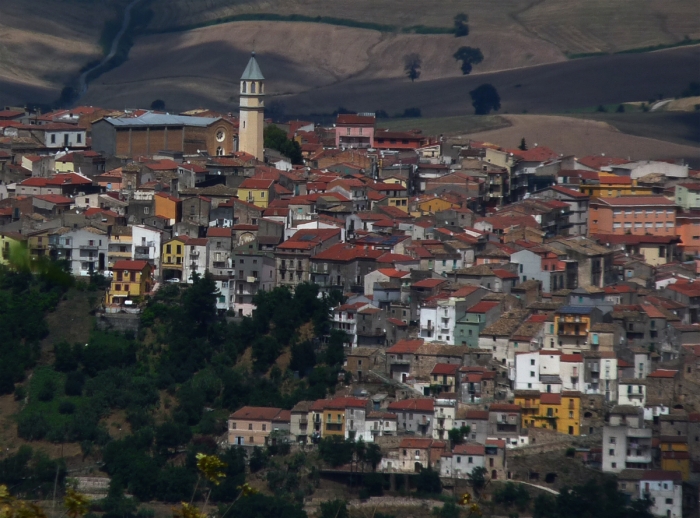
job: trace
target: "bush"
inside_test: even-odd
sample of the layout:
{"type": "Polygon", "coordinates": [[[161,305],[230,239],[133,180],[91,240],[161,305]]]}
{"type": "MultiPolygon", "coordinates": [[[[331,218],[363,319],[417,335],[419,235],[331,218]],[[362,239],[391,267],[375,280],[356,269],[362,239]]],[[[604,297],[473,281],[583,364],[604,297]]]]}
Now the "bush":
{"type": "Polygon", "coordinates": [[[14,398],[17,402],[18,401],[26,399],[27,391],[25,387],[21,385],[17,385],[14,390],[14,398]]]}
{"type": "Polygon", "coordinates": [[[74,371],[67,374],[64,386],[64,391],[67,396],[81,396],[82,394],[85,381],[85,377],[83,373],[78,371],[74,371]]]}
{"type": "Polygon", "coordinates": [[[442,491],[442,486],[439,475],[437,472],[430,468],[421,468],[418,476],[415,481],[417,491],[420,493],[433,494],[440,494],[442,491]]]}
{"type": "Polygon", "coordinates": [[[72,414],[74,413],[76,409],[75,404],[69,401],[62,401],[59,405],[58,409],[60,414],[72,414]]]}
{"type": "Polygon", "coordinates": [[[56,391],[56,384],[53,379],[46,379],[39,390],[37,396],[40,401],[47,402],[52,401],[55,395],[56,391]]]}
{"type": "Polygon", "coordinates": [[[38,413],[32,413],[30,414],[21,415],[18,422],[18,436],[27,440],[40,440],[44,438],[48,431],[48,425],[43,415],[38,413]]]}

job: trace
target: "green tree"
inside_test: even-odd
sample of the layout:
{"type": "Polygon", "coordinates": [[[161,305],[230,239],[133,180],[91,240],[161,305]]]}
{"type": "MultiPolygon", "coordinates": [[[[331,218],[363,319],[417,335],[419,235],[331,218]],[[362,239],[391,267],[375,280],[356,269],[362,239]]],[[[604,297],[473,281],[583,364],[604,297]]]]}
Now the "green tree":
{"type": "Polygon", "coordinates": [[[161,99],[156,99],[151,103],[150,108],[151,110],[158,111],[164,111],[166,106],[164,101],[161,99]]]}
{"type": "Polygon", "coordinates": [[[453,55],[454,59],[462,62],[461,67],[463,75],[468,75],[472,70],[473,65],[480,64],[484,58],[482,53],[479,48],[475,48],[464,46],[458,49],[453,55]]]}
{"type": "Polygon", "coordinates": [[[468,15],[464,13],[460,13],[455,16],[453,20],[454,24],[454,31],[455,37],[463,37],[469,35],[468,15]]]}
{"type": "Polygon", "coordinates": [[[523,484],[515,484],[512,482],[508,482],[504,485],[494,491],[493,501],[508,507],[515,505],[520,511],[524,511],[528,507],[530,500],[530,496],[527,490],[523,484]]]}
{"type": "Polygon", "coordinates": [[[438,494],[442,492],[442,486],[438,472],[437,472],[431,468],[421,468],[417,477],[416,478],[415,483],[417,491],[421,493],[432,494],[438,494]]]}
{"type": "Polygon", "coordinates": [[[465,425],[459,428],[453,428],[448,431],[448,437],[451,442],[453,446],[459,444],[463,443],[465,439],[469,434],[471,430],[470,427],[465,425]]]}
{"type": "Polygon", "coordinates": [[[301,148],[298,142],[288,139],[286,132],[275,125],[271,124],[266,127],[263,132],[264,140],[264,147],[277,150],[278,151],[289,158],[293,164],[303,164],[303,158],[301,154],[301,148]]]}
{"type": "Polygon", "coordinates": [[[367,463],[372,467],[372,471],[376,471],[376,469],[380,462],[381,462],[382,456],[381,448],[377,444],[373,443],[368,443],[366,451],[366,459],[367,463]]]}
{"type": "Polygon", "coordinates": [[[474,491],[478,496],[485,486],[487,482],[486,476],[487,470],[483,467],[476,467],[467,475],[468,483],[474,490],[474,491]]]}
{"type": "Polygon", "coordinates": [[[518,147],[521,151],[525,151],[528,149],[525,138],[523,137],[521,140],[520,144],[518,147]]]}
{"type": "Polygon", "coordinates": [[[460,508],[452,501],[446,501],[442,507],[434,507],[432,514],[437,518],[460,518],[460,508]]]}
{"type": "Polygon", "coordinates": [[[421,71],[421,66],[422,62],[418,53],[412,53],[404,56],[404,70],[408,78],[413,82],[420,77],[421,71]]]}
{"type": "Polygon", "coordinates": [[[483,84],[469,92],[472,100],[472,104],[475,110],[475,114],[480,115],[484,115],[489,114],[492,110],[497,111],[501,108],[500,97],[496,89],[490,84],[483,84]]]}

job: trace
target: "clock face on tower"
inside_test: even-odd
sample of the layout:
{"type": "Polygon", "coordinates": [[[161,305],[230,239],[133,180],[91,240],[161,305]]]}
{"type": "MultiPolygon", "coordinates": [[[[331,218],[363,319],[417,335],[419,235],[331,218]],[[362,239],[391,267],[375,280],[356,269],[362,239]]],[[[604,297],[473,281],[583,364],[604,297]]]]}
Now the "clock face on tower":
{"type": "Polygon", "coordinates": [[[219,129],[216,133],[216,140],[219,142],[223,142],[225,139],[226,135],[224,130],[223,129],[219,129]]]}

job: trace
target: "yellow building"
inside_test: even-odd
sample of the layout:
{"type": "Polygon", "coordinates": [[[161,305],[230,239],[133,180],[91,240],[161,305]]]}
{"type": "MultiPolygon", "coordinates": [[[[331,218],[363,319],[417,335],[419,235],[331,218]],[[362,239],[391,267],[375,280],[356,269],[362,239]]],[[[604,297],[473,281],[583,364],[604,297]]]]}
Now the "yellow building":
{"type": "Polygon", "coordinates": [[[687,437],[681,436],[661,436],[659,446],[661,453],[661,469],[665,471],[676,471],[681,472],[682,480],[688,482],[690,471],[690,455],[687,441],[687,437]]]}
{"type": "Polygon", "coordinates": [[[165,242],[162,248],[161,267],[163,271],[163,279],[167,280],[175,278],[183,281],[183,271],[185,252],[185,246],[188,240],[188,236],[177,236],[165,242]]]}
{"type": "Polygon", "coordinates": [[[396,176],[393,176],[383,179],[383,183],[388,184],[398,184],[405,188],[407,187],[407,180],[403,178],[396,176]]]}
{"type": "Polygon", "coordinates": [[[241,184],[238,188],[237,195],[239,199],[247,202],[261,208],[267,208],[269,204],[274,181],[269,179],[247,178],[241,184]]]}
{"type": "Polygon", "coordinates": [[[576,436],[580,435],[581,422],[580,413],[580,393],[567,391],[560,393],[540,393],[536,391],[516,391],[514,402],[522,408],[522,427],[548,428],[563,433],[576,436]]]}
{"type": "Polygon", "coordinates": [[[631,179],[630,177],[620,176],[608,173],[598,173],[599,184],[585,184],[580,186],[581,192],[591,196],[602,197],[641,196],[649,196],[654,194],[650,187],[639,187],[636,179],[631,179]]]}
{"type": "Polygon", "coordinates": [[[0,264],[7,265],[9,262],[11,251],[22,246],[26,246],[27,238],[21,234],[14,232],[2,232],[0,235],[0,264]]]}
{"type": "Polygon", "coordinates": [[[30,258],[34,259],[39,257],[48,256],[49,254],[49,230],[41,230],[27,235],[27,246],[30,253],[30,258]]]}
{"type": "Polygon", "coordinates": [[[416,210],[423,214],[434,214],[438,212],[458,207],[458,205],[437,196],[428,196],[417,200],[416,205],[416,210]]]}
{"type": "Polygon", "coordinates": [[[152,275],[152,266],[146,261],[121,260],[116,262],[112,269],[113,275],[111,284],[106,297],[106,304],[121,304],[136,297],[142,297],[149,294],[153,285],[152,275]]]}
{"type": "Polygon", "coordinates": [[[322,437],[337,435],[343,437],[345,436],[345,404],[343,400],[345,398],[339,398],[337,399],[328,401],[324,406],[322,417],[322,437]]]}

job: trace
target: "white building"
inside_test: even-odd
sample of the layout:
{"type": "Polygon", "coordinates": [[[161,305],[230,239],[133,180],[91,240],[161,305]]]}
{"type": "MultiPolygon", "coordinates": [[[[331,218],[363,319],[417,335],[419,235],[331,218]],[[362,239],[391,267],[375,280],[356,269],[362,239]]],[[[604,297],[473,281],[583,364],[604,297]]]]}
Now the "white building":
{"type": "Polygon", "coordinates": [[[560,376],[562,380],[562,391],[571,391],[584,392],[584,360],[582,354],[564,354],[561,356],[560,369],[560,376]]]}
{"type": "Polygon", "coordinates": [[[398,420],[397,415],[389,412],[372,411],[367,414],[365,421],[365,432],[362,439],[366,442],[374,442],[375,437],[389,435],[393,436],[397,435],[398,425],[397,427],[398,420]]]}
{"type": "Polygon", "coordinates": [[[588,352],[584,353],[583,393],[605,395],[605,402],[613,402],[618,401],[618,369],[617,358],[613,352],[588,352]]]}
{"type": "Polygon", "coordinates": [[[646,404],[646,380],[638,379],[621,379],[618,383],[618,405],[629,405],[644,408],[646,404]]]}
{"type": "Polygon", "coordinates": [[[485,468],[485,446],[480,444],[461,444],[455,446],[451,453],[442,454],[440,461],[440,475],[443,477],[457,478],[466,479],[473,470],[478,467],[485,468]]]}
{"type": "Polygon", "coordinates": [[[449,440],[448,432],[455,427],[455,423],[456,407],[457,403],[456,399],[448,399],[438,396],[435,399],[434,413],[433,438],[441,440],[449,440]]]}
{"type": "Polygon", "coordinates": [[[618,473],[625,469],[647,469],[651,467],[652,457],[652,430],[645,427],[643,409],[630,406],[618,405],[611,410],[609,424],[604,427],[602,448],[603,452],[602,465],[602,471],[607,472],[618,473]]]}
{"type": "Polygon", "coordinates": [[[354,303],[341,305],[333,309],[333,313],[332,328],[344,331],[351,337],[351,341],[350,345],[353,347],[357,347],[357,312],[372,305],[365,302],[356,302],[354,303]]]}
{"type": "Polygon", "coordinates": [[[153,228],[140,225],[132,225],[132,260],[145,260],[154,266],[154,278],[160,278],[161,245],[163,238],[163,231],[153,228]]]}
{"type": "Polygon", "coordinates": [[[459,299],[452,297],[435,301],[422,305],[420,309],[420,328],[419,337],[424,339],[428,342],[432,342],[437,341],[450,343],[454,342],[455,326],[458,318],[463,317],[467,309],[467,305],[464,299],[459,299]]]}
{"type": "Polygon", "coordinates": [[[682,518],[682,480],[680,472],[672,471],[650,470],[644,472],[640,480],[640,484],[638,498],[643,499],[646,495],[651,499],[653,503],[650,510],[653,515],[670,518],[682,518]]]}
{"type": "Polygon", "coordinates": [[[183,280],[188,283],[193,283],[193,274],[197,274],[203,276],[207,269],[208,263],[208,240],[205,238],[190,238],[186,241],[184,253],[183,280]]]}

